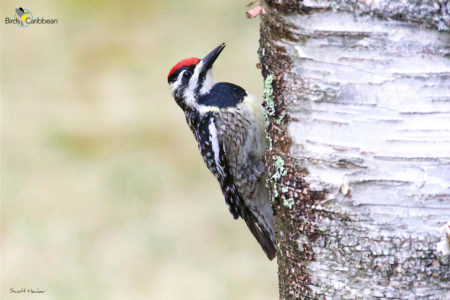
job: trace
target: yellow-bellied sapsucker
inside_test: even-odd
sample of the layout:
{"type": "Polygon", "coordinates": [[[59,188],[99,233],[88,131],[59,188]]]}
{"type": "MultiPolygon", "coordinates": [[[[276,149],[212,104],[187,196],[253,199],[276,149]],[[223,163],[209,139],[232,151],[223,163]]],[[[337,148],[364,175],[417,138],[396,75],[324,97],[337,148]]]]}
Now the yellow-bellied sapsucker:
{"type": "Polygon", "coordinates": [[[273,259],[276,253],[273,223],[273,212],[268,189],[265,185],[266,175],[264,163],[265,138],[264,127],[264,113],[261,104],[242,88],[234,84],[222,82],[216,83],[212,76],[211,69],[214,62],[225,47],[224,42],[202,59],[190,58],[182,60],[171,69],[168,76],[168,80],[173,97],[185,113],[186,120],[196,139],[202,156],[208,168],[218,180],[229,209],[235,219],[239,217],[243,218],[252,233],[258,241],[269,259],[273,259]]]}

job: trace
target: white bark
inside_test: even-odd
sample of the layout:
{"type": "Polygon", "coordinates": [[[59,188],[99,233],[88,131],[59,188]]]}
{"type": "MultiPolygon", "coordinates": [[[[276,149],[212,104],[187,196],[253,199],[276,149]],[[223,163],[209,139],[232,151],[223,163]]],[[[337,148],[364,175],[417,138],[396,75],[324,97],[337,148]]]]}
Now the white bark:
{"type": "MultiPolygon", "coordinates": [[[[268,155],[268,164],[282,160],[280,176],[275,176],[273,191],[279,194],[276,210],[277,236],[281,242],[279,252],[281,298],[371,299],[450,299],[449,241],[450,200],[450,37],[448,33],[409,22],[389,20],[372,16],[362,16],[343,11],[324,10],[315,0],[308,14],[297,13],[283,14],[267,4],[262,26],[262,60],[265,73],[275,72],[274,90],[277,113],[270,117],[272,124],[268,131],[274,142],[274,148],[268,155]],[[281,137],[292,142],[287,153],[281,150],[281,137]],[[300,187],[292,185],[292,178],[301,178],[300,187]],[[267,32],[275,28],[284,34],[278,36],[267,32]],[[275,125],[285,113],[288,117],[279,125],[275,125]],[[295,200],[292,207],[288,200],[295,200]]],[[[280,171],[280,164],[270,170],[280,171]]]]}

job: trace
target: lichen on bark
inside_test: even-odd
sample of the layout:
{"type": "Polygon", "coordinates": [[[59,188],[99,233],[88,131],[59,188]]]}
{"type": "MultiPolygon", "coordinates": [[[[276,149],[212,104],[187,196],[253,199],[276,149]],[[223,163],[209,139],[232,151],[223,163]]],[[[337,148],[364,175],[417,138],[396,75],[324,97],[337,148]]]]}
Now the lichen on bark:
{"type": "Polygon", "coordinates": [[[314,200],[310,195],[308,187],[303,178],[306,173],[302,170],[293,166],[291,159],[285,154],[289,151],[292,141],[286,133],[288,120],[285,109],[285,104],[281,96],[281,91],[285,89],[284,83],[285,73],[290,62],[288,56],[283,56],[283,48],[277,48],[274,37],[284,37],[289,38],[290,32],[280,23],[266,15],[262,18],[261,35],[261,46],[260,51],[263,68],[263,74],[265,78],[265,91],[270,91],[270,95],[266,94],[264,103],[268,122],[266,130],[270,145],[266,155],[266,164],[270,177],[269,182],[276,216],[275,221],[277,244],[277,257],[279,268],[280,295],[294,299],[307,296],[310,292],[308,285],[310,283],[309,276],[302,266],[304,261],[312,260],[312,253],[309,246],[308,237],[314,235],[313,229],[309,220],[313,217],[310,207],[314,200]],[[278,222],[282,219],[289,219],[293,222],[286,223],[278,222]]]}
{"type": "MultiPolygon", "coordinates": [[[[442,238],[442,229],[450,218],[450,174],[444,171],[450,169],[450,137],[448,133],[450,74],[448,34],[437,30],[439,20],[446,20],[446,13],[436,9],[432,19],[418,20],[417,2],[405,8],[405,15],[391,15],[401,9],[399,2],[373,1],[371,6],[358,2],[350,14],[350,3],[339,1],[268,1],[263,3],[266,12],[261,19],[260,55],[266,86],[271,82],[270,96],[265,102],[268,113],[267,135],[271,144],[266,153],[266,164],[270,177],[269,184],[273,198],[278,253],[280,299],[397,299],[417,296],[424,299],[443,299],[450,287],[449,258],[439,249],[448,245],[442,238]]],[[[422,7],[430,7],[427,1],[422,7]]]]}

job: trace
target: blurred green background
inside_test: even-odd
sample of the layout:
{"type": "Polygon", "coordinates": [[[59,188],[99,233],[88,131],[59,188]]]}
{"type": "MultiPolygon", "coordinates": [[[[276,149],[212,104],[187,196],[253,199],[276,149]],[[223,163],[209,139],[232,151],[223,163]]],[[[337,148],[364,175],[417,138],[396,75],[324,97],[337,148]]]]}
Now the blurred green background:
{"type": "Polygon", "coordinates": [[[226,206],[217,182],[205,167],[182,113],[170,95],[167,83],[168,70],[180,59],[193,56],[202,57],[224,40],[228,45],[214,66],[216,80],[238,83],[260,98],[262,93],[262,77],[256,68],[259,33],[259,19],[247,20],[244,13],[247,2],[241,0],[189,1],[185,0],[129,1],[37,1],[2,1],[1,32],[2,160],[2,299],[274,299],[278,298],[276,262],[269,262],[242,220],[234,221],[226,206]],[[34,17],[58,18],[58,25],[32,25],[27,28],[4,24],[4,17],[14,17],[14,9],[20,6],[32,10],[34,17]],[[11,294],[9,288],[38,288],[47,292],[43,295],[11,294]]]}

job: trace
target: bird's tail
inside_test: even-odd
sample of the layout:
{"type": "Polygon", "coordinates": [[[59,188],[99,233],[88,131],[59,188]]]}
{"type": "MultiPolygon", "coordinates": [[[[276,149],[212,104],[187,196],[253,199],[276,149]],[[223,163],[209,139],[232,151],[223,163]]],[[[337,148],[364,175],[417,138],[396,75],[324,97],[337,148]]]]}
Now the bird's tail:
{"type": "Polygon", "coordinates": [[[272,260],[276,255],[276,250],[273,238],[271,233],[265,226],[261,226],[258,221],[256,217],[250,212],[246,218],[244,219],[248,227],[254,236],[257,240],[269,259],[272,260]]]}

